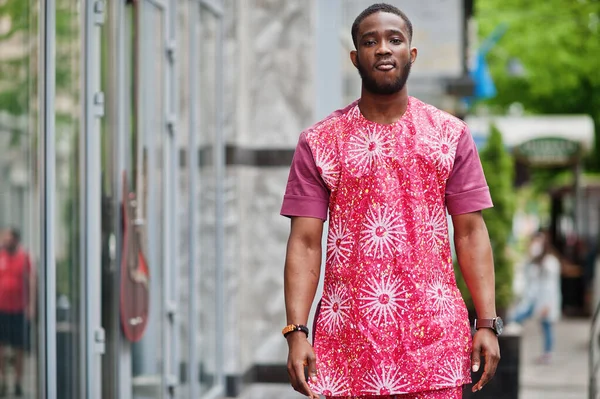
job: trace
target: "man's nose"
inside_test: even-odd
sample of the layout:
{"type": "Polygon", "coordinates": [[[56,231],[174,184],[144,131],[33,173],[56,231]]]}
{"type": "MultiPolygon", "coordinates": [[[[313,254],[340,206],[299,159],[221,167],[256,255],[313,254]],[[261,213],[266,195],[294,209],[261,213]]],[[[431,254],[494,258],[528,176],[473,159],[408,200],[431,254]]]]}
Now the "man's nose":
{"type": "Polygon", "coordinates": [[[386,42],[384,41],[382,41],[378,47],[376,53],[376,54],[381,55],[386,55],[391,53],[391,51],[386,42]]]}

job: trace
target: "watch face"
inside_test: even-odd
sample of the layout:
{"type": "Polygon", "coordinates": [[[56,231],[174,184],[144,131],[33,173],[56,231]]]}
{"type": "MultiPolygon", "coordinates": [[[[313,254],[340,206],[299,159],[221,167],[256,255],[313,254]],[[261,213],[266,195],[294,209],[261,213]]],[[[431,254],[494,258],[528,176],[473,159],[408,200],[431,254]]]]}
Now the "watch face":
{"type": "Polygon", "coordinates": [[[498,316],[495,320],[495,328],[497,335],[503,334],[502,333],[504,325],[503,320],[499,317],[498,316]]]}

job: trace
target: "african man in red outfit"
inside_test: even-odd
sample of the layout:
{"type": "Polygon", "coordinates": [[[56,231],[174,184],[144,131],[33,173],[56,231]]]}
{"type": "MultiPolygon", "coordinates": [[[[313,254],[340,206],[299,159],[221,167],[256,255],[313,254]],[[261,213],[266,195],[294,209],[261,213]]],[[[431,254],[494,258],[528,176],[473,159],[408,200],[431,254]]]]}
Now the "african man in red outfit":
{"type": "Polygon", "coordinates": [[[314,399],[321,395],[331,398],[461,399],[463,385],[470,383],[470,371],[480,369],[480,356],[485,356],[485,371],[472,390],[480,390],[494,374],[499,358],[498,335],[503,327],[495,308],[494,273],[490,241],[480,210],[493,206],[474,142],[464,122],[407,94],[406,82],[417,56],[417,49],[411,46],[412,24],[404,13],[389,4],[375,4],[359,14],[351,30],[356,50],[351,52],[351,59],[362,79],[361,98],[301,133],[292,164],[281,213],[291,219],[284,277],[286,311],[288,324],[283,331],[289,345],[288,370],[293,388],[314,399]],[[473,298],[477,313],[476,332],[472,338],[466,307],[456,284],[448,233],[447,212],[452,216],[454,239],[459,265],[473,298]],[[319,280],[323,223],[328,217],[329,223],[323,294],[316,313],[312,346],[308,339],[309,331],[306,323],[319,280]],[[309,382],[305,381],[304,366],[309,372],[309,382]]]}

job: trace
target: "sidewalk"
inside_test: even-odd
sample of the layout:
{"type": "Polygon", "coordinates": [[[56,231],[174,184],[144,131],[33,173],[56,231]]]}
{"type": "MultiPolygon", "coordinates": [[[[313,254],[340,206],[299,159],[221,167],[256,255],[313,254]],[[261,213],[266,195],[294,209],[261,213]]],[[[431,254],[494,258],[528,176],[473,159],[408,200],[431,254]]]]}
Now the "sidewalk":
{"type": "MultiPolygon", "coordinates": [[[[591,320],[587,319],[564,319],[557,323],[555,330],[555,355],[551,364],[547,365],[535,365],[535,358],[540,354],[542,346],[542,335],[540,327],[534,320],[526,322],[522,330],[520,376],[520,392],[519,399],[587,399],[588,359],[588,339],[591,320]]],[[[281,398],[302,399],[303,396],[293,391],[289,384],[252,384],[241,394],[240,399],[277,399],[281,398]]],[[[481,399],[485,399],[485,395],[481,395],[481,399]]]]}
{"type": "Polygon", "coordinates": [[[541,328],[534,319],[524,324],[521,346],[520,381],[520,399],[587,399],[588,375],[588,348],[591,319],[570,319],[566,318],[557,323],[555,330],[555,353],[551,365],[535,365],[535,358],[540,354],[542,346],[542,337],[541,328]]]}

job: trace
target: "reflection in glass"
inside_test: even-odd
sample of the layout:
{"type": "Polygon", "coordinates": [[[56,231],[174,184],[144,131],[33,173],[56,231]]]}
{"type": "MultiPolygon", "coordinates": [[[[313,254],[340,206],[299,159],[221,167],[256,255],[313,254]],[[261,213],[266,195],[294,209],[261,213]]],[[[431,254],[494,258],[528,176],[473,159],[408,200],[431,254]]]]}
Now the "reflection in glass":
{"type": "Polygon", "coordinates": [[[79,398],[79,384],[82,368],[78,343],[82,333],[80,311],[83,304],[80,287],[81,248],[80,225],[81,204],[80,185],[80,149],[81,121],[79,104],[81,100],[81,51],[82,35],[80,29],[80,11],[77,3],[67,0],[57,0],[56,5],[56,59],[61,61],[56,63],[56,75],[55,79],[56,91],[55,105],[56,119],[56,166],[55,215],[56,229],[54,233],[55,238],[57,307],[57,389],[62,399],[79,398]]]}
{"type": "Polygon", "coordinates": [[[37,118],[37,96],[36,85],[38,72],[36,67],[38,46],[37,16],[33,1],[19,0],[0,1],[0,94],[0,395],[37,397],[37,364],[39,346],[37,340],[38,322],[36,268],[38,257],[38,231],[36,213],[39,203],[36,168],[37,140],[36,136],[37,118]]]}
{"type": "Polygon", "coordinates": [[[135,189],[138,200],[138,215],[144,222],[144,227],[141,231],[141,249],[147,259],[150,272],[150,309],[149,322],[142,340],[133,346],[133,388],[134,398],[160,398],[164,389],[163,371],[165,355],[162,351],[162,342],[165,325],[165,320],[161,310],[161,280],[165,247],[164,224],[165,220],[164,197],[166,190],[164,175],[165,171],[164,161],[165,92],[164,70],[165,66],[165,43],[164,36],[165,10],[148,1],[138,2],[139,24],[136,30],[140,35],[135,39],[139,45],[139,62],[135,67],[135,78],[139,82],[136,94],[139,107],[137,116],[135,166],[135,189]]]}

